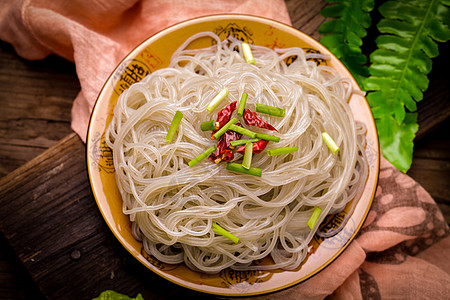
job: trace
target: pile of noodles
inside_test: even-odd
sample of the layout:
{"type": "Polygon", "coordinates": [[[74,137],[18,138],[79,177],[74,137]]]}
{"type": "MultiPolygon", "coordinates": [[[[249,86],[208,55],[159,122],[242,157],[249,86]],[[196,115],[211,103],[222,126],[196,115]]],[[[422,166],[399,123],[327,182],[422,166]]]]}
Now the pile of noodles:
{"type": "MultiPolygon", "coordinates": [[[[278,49],[274,51],[268,48],[251,45],[256,62],[255,66],[246,62],[240,50],[241,42],[233,39],[222,41],[214,33],[206,32],[191,37],[173,54],[169,67],[154,72],[122,93],[114,110],[114,115],[106,133],[107,144],[112,148],[118,186],[123,200],[123,211],[133,223],[133,235],[143,242],[145,250],[164,263],[185,263],[190,268],[214,274],[228,267],[240,270],[263,269],[296,269],[307,255],[308,245],[326,215],[342,211],[349,201],[359,196],[365,183],[368,167],[364,156],[365,132],[364,126],[356,125],[347,102],[352,92],[351,83],[340,78],[336,71],[327,66],[315,64],[301,48],[278,49]],[[280,143],[269,142],[267,148],[299,146],[298,152],[276,156],[268,156],[266,151],[253,155],[252,166],[262,168],[262,178],[225,170],[226,163],[215,164],[206,158],[192,168],[187,165],[189,161],[218,141],[211,140],[210,133],[200,130],[200,123],[216,118],[218,111],[233,101],[239,100],[243,92],[249,94],[246,107],[255,112],[256,102],[287,109],[285,117],[259,115],[278,129],[278,133],[242,124],[251,130],[280,136],[280,143]],[[178,109],[184,116],[171,143],[166,143],[165,138],[174,115],[178,109]],[[192,40],[207,36],[214,40],[213,46],[204,49],[190,50],[185,49],[192,40]],[[225,86],[231,92],[211,114],[205,108],[225,86]],[[212,226],[214,222],[240,239],[237,244],[213,231],[212,226]],[[321,132],[328,132],[340,149],[336,154],[332,153],[322,140],[321,132]],[[312,230],[306,225],[315,206],[323,209],[318,221],[312,230]],[[259,265],[254,262],[268,256],[272,258],[273,263],[259,265]],[[294,61],[287,65],[286,58],[294,61]]],[[[242,162],[242,155],[235,154],[234,162],[242,162]]]]}

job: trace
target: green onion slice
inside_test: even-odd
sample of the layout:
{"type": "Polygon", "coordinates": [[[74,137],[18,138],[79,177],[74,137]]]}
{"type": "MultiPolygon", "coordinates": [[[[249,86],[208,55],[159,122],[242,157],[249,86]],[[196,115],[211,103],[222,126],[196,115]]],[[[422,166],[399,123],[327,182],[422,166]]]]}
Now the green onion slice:
{"type": "Polygon", "coordinates": [[[279,142],[280,141],[280,137],[275,136],[261,133],[256,133],[256,138],[257,138],[261,139],[275,142],[279,142]]]}
{"type": "Polygon", "coordinates": [[[219,92],[212,100],[207,107],[207,111],[212,112],[223,99],[225,99],[229,92],[228,88],[225,88],[219,92]]]}
{"type": "Polygon", "coordinates": [[[203,131],[207,131],[216,130],[216,127],[214,126],[215,122],[214,120],[209,120],[211,121],[206,121],[201,123],[201,130],[203,131]]]}
{"type": "Polygon", "coordinates": [[[212,139],[217,139],[225,133],[229,128],[229,127],[238,122],[238,119],[235,117],[234,117],[223,126],[213,134],[212,139]]]}
{"type": "Polygon", "coordinates": [[[333,154],[335,154],[339,149],[339,148],[334,141],[327,132],[323,132],[322,135],[323,139],[325,143],[333,154]]]}
{"type": "Polygon", "coordinates": [[[255,62],[251,49],[250,45],[248,43],[242,42],[242,48],[244,57],[247,63],[251,64],[255,64],[255,62]]]}
{"type": "Polygon", "coordinates": [[[235,236],[226,230],[216,223],[215,222],[211,225],[213,225],[213,231],[229,239],[236,244],[239,242],[239,238],[235,236]]]}
{"type": "Polygon", "coordinates": [[[243,164],[228,162],[226,168],[228,170],[242,173],[255,176],[261,177],[262,175],[262,169],[254,167],[250,167],[249,169],[244,168],[242,165],[243,164]]]}
{"type": "Polygon", "coordinates": [[[167,143],[171,143],[172,140],[183,117],[183,114],[179,111],[177,110],[174,116],[170,126],[167,134],[165,140],[167,143]]]}
{"type": "Polygon", "coordinates": [[[252,143],[257,142],[260,140],[257,138],[253,138],[251,139],[242,139],[238,140],[230,141],[230,144],[233,146],[237,146],[245,144],[248,142],[252,143]]]}
{"type": "Polygon", "coordinates": [[[247,129],[233,124],[228,128],[231,130],[242,134],[251,138],[255,138],[256,137],[256,133],[252,131],[247,129]]]}
{"type": "Polygon", "coordinates": [[[296,147],[281,147],[277,148],[267,149],[267,154],[270,156],[274,156],[279,155],[286,154],[298,151],[299,148],[295,146],[296,147]]]}
{"type": "Polygon", "coordinates": [[[322,211],[320,207],[315,207],[313,212],[310,218],[307,223],[308,227],[311,227],[309,228],[313,229],[322,211]]]}
{"type": "Polygon", "coordinates": [[[238,111],[237,110],[237,115],[242,117],[244,112],[245,106],[248,96],[248,94],[244,92],[243,93],[239,102],[238,111]]]}
{"type": "Polygon", "coordinates": [[[285,109],[280,108],[268,105],[262,104],[256,104],[256,112],[258,112],[274,116],[280,117],[284,117],[285,115],[285,109]]]}
{"type": "Polygon", "coordinates": [[[246,170],[250,169],[252,159],[253,151],[253,146],[251,142],[247,142],[245,145],[245,150],[242,165],[246,170]]]}
{"type": "Polygon", "coordinates": [[[216,145],[213,145],[202,153],[190,161],[188,163],[189,166],[192,167],[215,151],[217,149],[216,145]]]}

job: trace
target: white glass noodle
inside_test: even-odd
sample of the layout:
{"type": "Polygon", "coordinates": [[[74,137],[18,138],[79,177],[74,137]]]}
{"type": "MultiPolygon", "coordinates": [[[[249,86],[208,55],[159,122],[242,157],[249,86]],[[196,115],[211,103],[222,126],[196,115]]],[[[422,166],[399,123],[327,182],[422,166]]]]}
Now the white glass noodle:
{"type": "MultiPolygon", "coordinates": [[[[337,232],[318,232],[319,225],[327,215],[342,211],[349,202],[361,194],[366,180],[368,167],[364,154],[365,138],[365,126],[355,123],[347,101],[353,91],[349,80],[344,80],[330,67],[316,64],[311,58],[328,58],[319,54],[307,55],[302,48],[275,49],[251,45],[256,64],[247,64],[240,50],[240,41],[231,38],[223,41],[210,31],[192,36],[173,54],[169,67],[155,71],[122,93],[114,110],[114,115],[106,133],[106,142],[112,148],[118,186],[123,200],[123,212],[128,215],[133,224],[133,235],[142,242],[147,252],[164,263],[184,263],[192,269],[214,274],[228,267],[239,270],[266,269],[296,269],[307,255],[308,244],[316,233],[326,237],[337,232]],[[228,171],[224,162],[217,164],[206,158],[193,167],[188,166],[189,161],[217,142],[211,139],[211,132],[202,132],[200,123],[216,118],[218,111],[230,103],[239,100],[244,91],[248,94],[246,108],[255,111],[255,104],[260,103],[285,108],[287,114],[283,118],[259,114],[262,118],[278,129],[278,133],[246,125],[240,117],[242,125],[254,131],[280,136],[280,143],[270,142],[266,148],[298,146],[298,152],[276,156],[268,156],[266,151],[253,155],[252,166],[262,168],[262,177],[228,171]],[[183,117],[171,144],[166,144],[165,137],[176,110],[183,112],[183,117]],[[205,109],[210,102],[225,86],[231,92],[211,114],[205,109]],[[186,50],[194,39],[210,36],[216,43],[206,49],[186,50]],[[213,221],[240,239],[237,244],[213,231],[213,221]],[[321,135],[325,130],[341,149],[334,155],[326,146],[321,135]],[[306,225],[316,205],[323,210],[313,230],[306,225]],[[270,255],[274,263],[259,265],[253,262],[270,255]],[[290,57],[296,59],[287,66],[286,59],[290,57]]],[[[236,154],[233,162],[242,162],[242,155],[236,154]]]]}

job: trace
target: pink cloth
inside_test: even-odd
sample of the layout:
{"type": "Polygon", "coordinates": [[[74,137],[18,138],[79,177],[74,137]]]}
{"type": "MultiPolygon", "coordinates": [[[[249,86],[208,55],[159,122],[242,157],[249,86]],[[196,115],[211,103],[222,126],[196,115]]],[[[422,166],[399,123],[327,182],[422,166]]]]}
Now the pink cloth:
{"type": "MultiPolygon", "coordinates": [[[[291,24],[284,1],[236,0],[191,0],[187,1],[177,0],[72,0],[69,5],[63,0],[4,0],[0,6],[0,39],[12,44],[20,56],[32,60],[41,59],[53,53],[63,57],[75,63],[82,90],[75,100],[72,111],[72,127],[85,141],[89,117],[101,87],[120,60],[135,46],[156,32],[178,22],[191,18],[214,13],[244,13],[266,17],[291,24]]],[[[282,297],[289,299],[322,299],[330,295],[336,299],[424,298],[441,299],[450,298],[450,245],[449,228],[435,202],[425,190],[413,180],[382,159],[379,185],[373,204],[363,228],[357,237],[341,255],[327,268],[309,280],[286,290],[252,299],[278,299],[282,297]]]]}

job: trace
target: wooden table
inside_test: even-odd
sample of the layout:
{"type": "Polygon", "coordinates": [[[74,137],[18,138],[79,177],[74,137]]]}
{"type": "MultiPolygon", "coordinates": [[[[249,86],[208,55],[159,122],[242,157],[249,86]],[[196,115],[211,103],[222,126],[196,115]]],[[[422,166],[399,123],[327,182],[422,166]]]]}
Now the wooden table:
{"type": "MultiPolygon", "coordinates": [[[[17,56],[11,46],[0,42],[0,178],[0,269],[0,299],[89,299],[95,297],[103,290],[112,289],[133,296],[140,291],[147,300],[192,296],[203,298],[207,296],[177,286],[157,276],[142,265],[126,251],[109,230],[98,209],[89,186],[85,160],[85,145],[70,128],[70,113],[72,102],[80,89],[73,64],[56,57],[50,57],[42,61],[32,62],[26,61],[17,56]]],[[[429,88],[419,106],[419,118],[420,130],[417,137],[413,165],[408,173],[426,188],[439,204],[447,220],[450,221],[450,174],[449,95],[450,91],[445,71],[449,68],[448,56],[442,56],[434,60],[429,88]]],[[[317,29],[324,20],[319,13],[326,4],[322,1],[305,1],[286,0],[294,27],[320,40],[317,29]]],[[[440,46],[440,53],[448,53],[448,44],[440,46]]]]}

